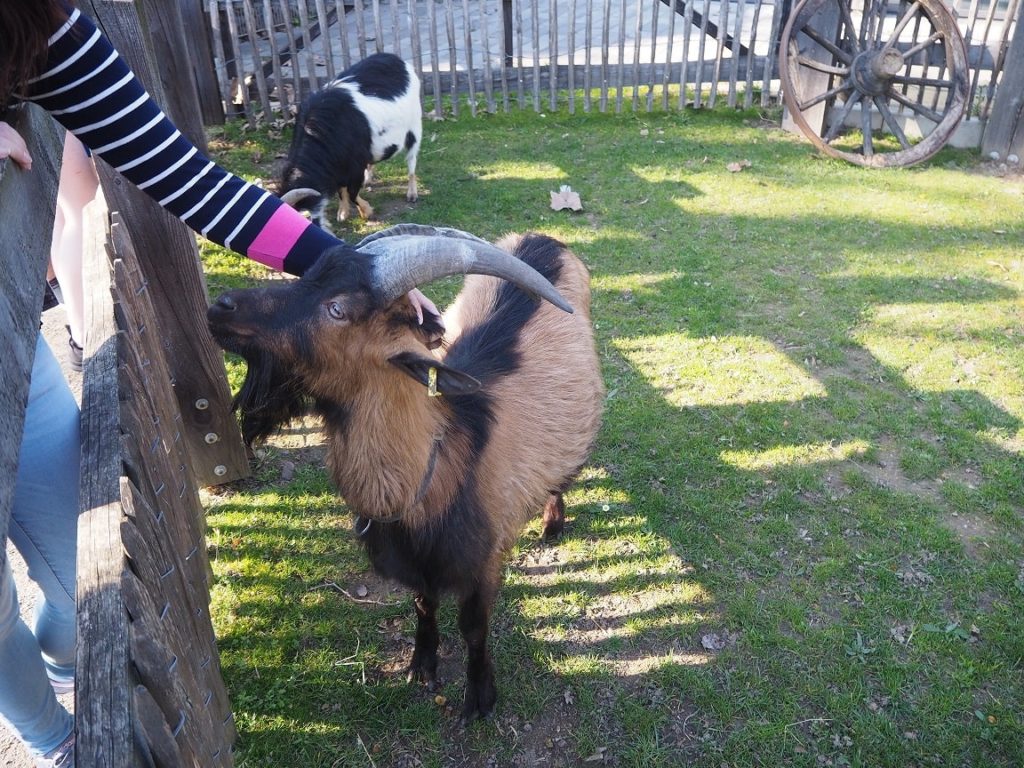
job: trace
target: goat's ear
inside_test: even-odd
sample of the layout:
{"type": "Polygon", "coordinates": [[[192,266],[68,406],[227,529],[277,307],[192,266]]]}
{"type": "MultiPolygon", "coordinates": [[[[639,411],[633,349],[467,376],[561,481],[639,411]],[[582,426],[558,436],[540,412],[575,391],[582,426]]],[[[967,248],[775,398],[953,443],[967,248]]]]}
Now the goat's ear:
{"type": "Polygon", "coordinates": [[[481,382],[469,375],[444,365],[432,358],[418,355],[412,352],[403,352],[388,358],[391,364],[428,388],[436,390],[436,394],[451,395],[462,395],[477,391],[481,386],[481,382]],[[431,375],[431,368],[435,373],[431,375]]]}

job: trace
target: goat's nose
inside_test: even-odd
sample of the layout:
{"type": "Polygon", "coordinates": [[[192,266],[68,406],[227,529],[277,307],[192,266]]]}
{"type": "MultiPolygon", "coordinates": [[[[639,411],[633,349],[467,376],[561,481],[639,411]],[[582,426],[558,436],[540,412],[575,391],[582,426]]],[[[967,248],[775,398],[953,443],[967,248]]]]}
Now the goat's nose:
{"type": "Polygon", "coordinates": [[[221,294],[216,300],[216,305],[221,309],[228,311],[233,311],[237,309],[237,305],[234,299],[229,294],[221,294]]]}

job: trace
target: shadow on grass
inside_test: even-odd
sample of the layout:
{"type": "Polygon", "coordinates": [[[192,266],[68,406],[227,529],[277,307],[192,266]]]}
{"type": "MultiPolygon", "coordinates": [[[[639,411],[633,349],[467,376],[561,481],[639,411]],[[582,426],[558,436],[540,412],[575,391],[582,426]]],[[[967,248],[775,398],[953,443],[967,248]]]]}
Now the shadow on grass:
{"type": "MultiPolygon", "coordinates": [[[[920,390],[900,362],[879,358],[856,330],[887,304],[969,306],[1020,300],[1016,290],[986,279],[860,274],[880,224],[865,216],[794,215],[768,234],[756,215],[680,216],[667,233],[646,217],[645,205],[700,198],[699,175],[749,149],[743,142],[673,141],[670,147],[653,144],[639,120],[605,160],[580,167],[553,165],[528,178],[499,177],[489,169],[523,156],[495,137],[493,154],[469,167],[440,168],[423,182],[434,189],[409,216],[497,237],[506,219],[544,230],[546,191],[568,182],[592,202],[585,218],[572,219],[595,280],[594,314],[610,397],[592,470],[574,491],[567,535],[553,548],[536,543],[532,528],[513,555],[492,628],[501,694],[497,719],[463,733],[453,724],[463,682],[460,641],[449,604],[443,609],[442,697],[403,682],[414,622],[409,596],[372,582],[365,603],[351,597],[369,577],[342,510],[315,510],[305,520],[293,509],[217,510],[216,536],[240,541],[217,559],[230,620],[220,640],[249,764],[365,764],[368,754],[380,765],[513,764],[514,760],[573,765],[596,753],[622,765],[811,765],[815,764],[924,765],[934,760],[977,765],[1014,765],[1020,741],[1019,698],[1019,647],[1004,640],[976,646],[938,632],[901,645],[888,635],[901,625],[945,625],[998,616],[995,601],[1022,602],[1009,591],[1014,575],[983,583],[979,576],[1005,549],[973,559],[947,523],[954,510],[989,519],[997,508],[1024,506],[1019,457],[984,436],[1019,433],[1021,422],[982,390],[956,381],[941,390],[920,390]],[[665,336],[714,345],[752,338],[798,373],[806,394],[767,400],[740,381],[730,402],[692,401],[685,382],[642,361],[639,353],[665,336]],[[650,182],[634,169],[664,162],[666,153],[686,159],[678,181],[650,182]],[[977,722],[983,693],[1003,702],[996,728],[977,722]],[[440,189],[459,183],[474,209],[448,206],[440,189]],[[634,228],[605,235],[603,218],[615,209],[634,228]],[[234,511],[258,516],[254,525],[224,522],[234,511]],[[625,292],[616,280],[646,274],[640,287],[625,292]],[[261,566],[239,575],[244,559],[261,566]]],[[[884,223],[914,258],[986,237],[992,228],[981,222],[968,228],[884,223]]],[[[806,147],[782,144],[765,182],[793,188],[806,170],[806,147]]],[[[928,340],[958,340],[964,332],[918,324],[910,330],[928,340]]],[[[1010,342],[995,329],[968,331],[995,349],[1010,342]]],[[[579,135],[563,139],[559,128],[535,132],[536,142],[582,141],[579,135]]],[[[983,631],[1012,633],[1020,620],[1004,615],[983,631]]],[[[896,192],[915,170],[887,176],[896,192]]],[[[855,171],[842,170],[831,189],[839,193],[855,171]]]]}

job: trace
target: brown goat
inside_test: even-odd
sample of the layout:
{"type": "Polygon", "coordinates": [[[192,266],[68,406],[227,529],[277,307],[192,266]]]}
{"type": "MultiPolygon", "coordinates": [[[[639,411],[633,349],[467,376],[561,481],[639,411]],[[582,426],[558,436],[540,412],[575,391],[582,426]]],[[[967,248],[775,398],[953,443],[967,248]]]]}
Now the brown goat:
{"type": "MultiPolygon", "coordinates": [[[[210,328],[221,345],[246,357],[250,367],[238,399],[247,440],[262,438],[301,410],[301,400],[311,398],[329,439],[328,465],[332,480],[357,517],[355,528],[376,571],[414,590],[418,624],[409,677],[432,685],[436,679],[438,636],[436,613],[442,593],[453,592],[459,600],[459,626],[467,646],[467,680],[463,717],[466,722],[490,714],[496,701],[493,665],[488,647],[489,618],[500,585],[504,557],[528,520],[544,508],[545,536],[560,533],[564,518],[562,495],[588,457],[600,424],[604,391],[590,318],[589,274],[583,263],[558,242],[539,234],[502,240],[502,259],[531,267],[570,302],[575,311],[569,315],[496,277],[472,275],[444,317],[446,347],[430,352],[427,342],[436,329],[418,325],[404,294],[409,280],[394,282],[381,298],[378,262],[326,256],[299,281],[277,288],[231,292],[220,297],[209,311],[210,328]]],[[[372,245],[378,255],[392,249],[387,236],[372,245]]],[[[454,247],[453,241],[433,237],[441,249],[454,247]]]]}

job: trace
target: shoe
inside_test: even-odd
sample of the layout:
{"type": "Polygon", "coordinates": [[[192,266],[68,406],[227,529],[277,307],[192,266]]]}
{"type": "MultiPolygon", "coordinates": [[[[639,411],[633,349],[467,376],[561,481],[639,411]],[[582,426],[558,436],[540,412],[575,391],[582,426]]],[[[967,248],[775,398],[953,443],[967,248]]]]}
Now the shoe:
{"type": "Polygon", "coordinates": [[[83,368],[83,348],[77,344],[71,335],[70,326],[65,326],[68,331],[69,355],[69,362],[71,369],[77,372],[82,372],[83,368]]]}
{"type": "Polygon", "coordinates": [[[43,756],[36,759],[36,768],[74,768],[75,764],[75,733],[73,730],[60,745],[50,752],[43,756]]]}

